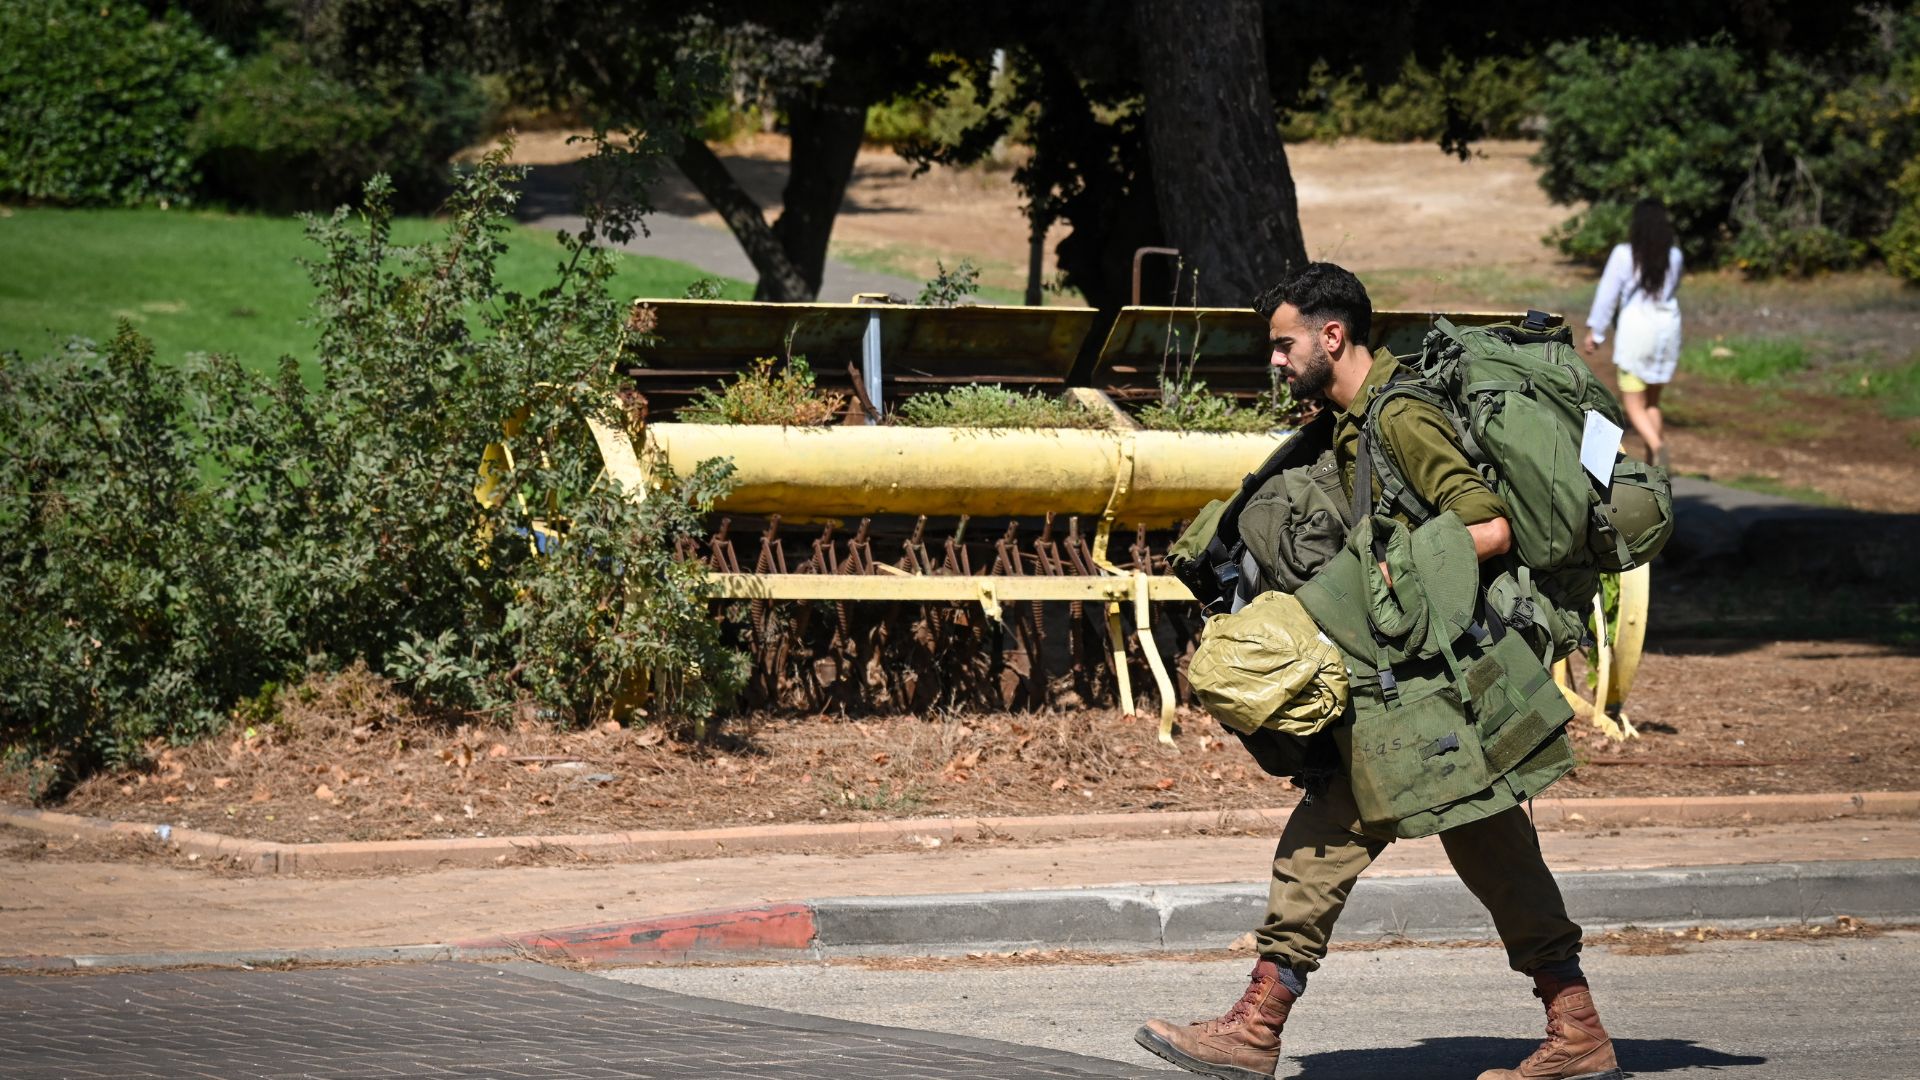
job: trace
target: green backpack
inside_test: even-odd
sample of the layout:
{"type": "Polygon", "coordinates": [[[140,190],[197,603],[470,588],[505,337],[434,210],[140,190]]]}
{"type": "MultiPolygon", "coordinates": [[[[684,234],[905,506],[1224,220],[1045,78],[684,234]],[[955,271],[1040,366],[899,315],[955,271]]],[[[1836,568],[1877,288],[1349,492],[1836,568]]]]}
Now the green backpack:
{"type": "Polygon", "coordinates": [[[1543,655],[1565,656],[1579,646],[1585,633],[1586,611],[1603,572],[1621,572],[1647,562],[1664,546],[1673,529],[1671,487],[1665,471],[1615,453],[1609,483],[1604,489],[1581,464],[1580,453],[1589,411],[1624,427],[1621,406],[1574,351],[1569,329],[1549,326],[1544,314],[1531,311],[1525,323],[1463,328],[1438,318],[1419,355],[1402,361],[1401,371],[1372,397],[1366,413],[1356,469],[1354,519],[1366,513],[1401,513],[1416,526],[1435,516],[1401,475],[1375,435],[1382,408],[1405,396],[1430,403],[1448,418],[1468,457],[1509,506],[1516,568],[1488,585],[1488,599],[1499,619],[1523,632],[1543,655]],[[1362,502],[1372,494],[1368,476],[1379,480],[1380,495],[1370,506],[1362,502]]]}

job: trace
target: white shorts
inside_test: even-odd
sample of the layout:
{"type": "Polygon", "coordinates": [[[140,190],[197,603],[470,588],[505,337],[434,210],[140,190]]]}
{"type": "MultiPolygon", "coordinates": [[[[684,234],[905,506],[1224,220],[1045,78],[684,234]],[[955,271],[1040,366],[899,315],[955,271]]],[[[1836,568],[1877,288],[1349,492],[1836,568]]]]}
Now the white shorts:
{"type": "Polygon", "coordinates": [[[1615,367],[1647,384],[1665,384],[1673,378],[1679,357],[1681,338],[1681,316],[1677,301],[1655,302],[1640,300],[1623,307],[1618,317],[1614,345],[1613,362],[1615,367]]]}

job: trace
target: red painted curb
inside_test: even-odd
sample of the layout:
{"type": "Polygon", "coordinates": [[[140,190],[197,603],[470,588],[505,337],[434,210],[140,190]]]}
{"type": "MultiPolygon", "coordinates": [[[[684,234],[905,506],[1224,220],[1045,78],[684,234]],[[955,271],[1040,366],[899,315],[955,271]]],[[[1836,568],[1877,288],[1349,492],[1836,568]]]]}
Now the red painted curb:
{"type": "Polygon", "coordinates": [[[757,908],[712,910],[618,923],[582,926],[501,938],[476,939],[454,943],[457,949],[481,951],[520,950],[571,959],[610,963],[682,962],[707,957],[736,959],[757,954],[786,954],[810,948],[816,936],[814,912],[808,904],[786,903],[757,908]]]}

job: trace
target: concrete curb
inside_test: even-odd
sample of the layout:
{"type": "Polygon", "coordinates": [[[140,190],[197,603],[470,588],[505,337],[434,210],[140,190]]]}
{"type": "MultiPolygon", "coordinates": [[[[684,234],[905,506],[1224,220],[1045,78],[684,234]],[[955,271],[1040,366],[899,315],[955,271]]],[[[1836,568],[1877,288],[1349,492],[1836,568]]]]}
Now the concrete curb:
{"type": "MultiPolygon", "coordinates": [[[[1257,924],[1265,912],[1265,884],[1222,884],[889,897],[836,898],[555,930],[506,938],[458,942],[455,949],[543,955],[612,965],[1067,948],[1128,952],[1220,948],[1257,924]]],[[[1571,915],[1589,932],[1625,927],[1670,928],[1709,925],[1727,929],[1809,922],[1844,915],[1883,923],[1920,921],[1920,859],[1573,872],[1558,876],[1571,915]]],[[[1340,920],[1342,940],[1490,940],[1498,937],[1485,910],[1452,875],[1370,879],[1352,895],[1340,920]]]]}
{"type": "MultiPolygon", "coordinates": [[[[254,967],[294,964],[539,958],[621,965],[821,959],[835,956],[927,955],[1067,948],[1128,953],[1221,948],[1256,925],[1265,911],[1265,884],[1216,884],[887,897],[827,898],[749,908],[718,910],[430,945],[369,948],[270,949],[148,954],[0,957],[0,970],[60,970],[197,966],[254,967]]],[[[1626,927],[1679,928],[1708,925],[1729,929],[1810,922],[1846,915],[1874,922],[1920,922],[1920,859],[1576,872],[1558,876],[1570,913],[1588,932],[1626,927]]],[[[1352,895],[1340,920],[1345,941],[1427,941],[1494,940],[1497,936],[1484,909],[1452,875],[1370,878],[1352,895]]]]}
{"type": "MultiPolygon", "coordinates": [[[[94,839],[131,836],[155,838],[184,854],[225,861],[258,874],[489,866],[524,851],[555,850],[594,858],[713,857],[753,853],[849,851],[880,847],[933,847],[961,839],[1037,840],[1278,831],[1292,807],[1243,810],[1015,817],[917,818],[892,821],[552,835],[293,844],[242,839],[168,824],[122,822],[57,812],[0,805],[0,823],[44,833],[94,839]]],[[[1545,799],[1532,804],[1538,828],[1573,828],[1798,822],[1854,816],[1920,817],[1920,792],[1862,792],[1806,795],[1545,799]]]]}

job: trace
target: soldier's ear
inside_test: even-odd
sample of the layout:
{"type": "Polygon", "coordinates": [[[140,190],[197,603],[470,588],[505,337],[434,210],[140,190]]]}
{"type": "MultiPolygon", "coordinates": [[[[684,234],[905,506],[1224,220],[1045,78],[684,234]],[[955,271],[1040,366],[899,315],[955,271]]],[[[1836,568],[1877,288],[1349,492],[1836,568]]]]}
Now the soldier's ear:
{"type": "Polygon", "coordinates": [[[1322,326],[1320,330],[1323,347],[1328,354],[1335,354],[1348,342],[1347,331],[1344,322],[1337,319],[1328,319],[1322,326]]]}

